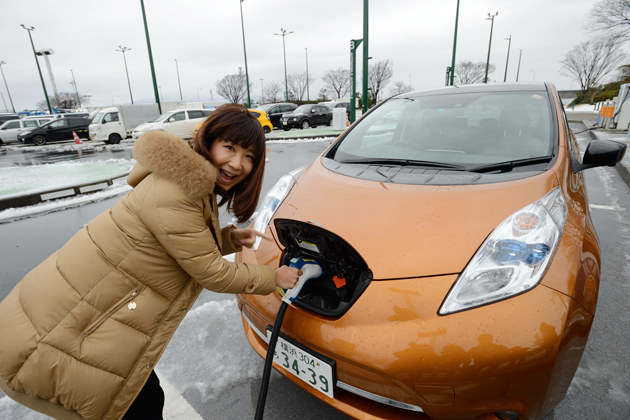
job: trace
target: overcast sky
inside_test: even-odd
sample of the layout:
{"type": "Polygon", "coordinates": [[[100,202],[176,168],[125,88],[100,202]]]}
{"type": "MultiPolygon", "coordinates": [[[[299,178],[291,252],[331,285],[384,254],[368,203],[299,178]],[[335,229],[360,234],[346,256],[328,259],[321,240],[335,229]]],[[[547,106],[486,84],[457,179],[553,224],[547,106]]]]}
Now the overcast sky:
{"type": "MultiPolygon", "coordinates": [[[[122,53],[115,50],[120,46],[131,48],[126,55],[134,102],[146,102],[154,99],[140,0],[110,0],[103,2],[80,0],[40,0],[16,1],[2,0],[0,19],[0,60],[6,62],[2,67],[16,110],[31,109],[44,97],[27,31],[19,24],[36,27],[32,33],[35,49],[54,49],[50,61],[58,92],[72,92],[72,68],[80,94],[91,95],[92,106],[131,103],[122,53]]],[[[559,62],[565,53],[591,36],[584,29],[587,14],[597,0],[461,0],[460,5],[456,60],[486,61],[491,22],[485,19],[488,13],[499,12],[494,22],[490,61],[497,69],[489,76],[491,81],[503,82],[508,48],[507,37],[512,36],[507,81],[515,81],[521,49],[519,81],[551,81],[559,89],[578,88],[579,84],[559,74],[559,62]]],[[[284,84],[283,37],[273,35],[282,29],[295,32],[285,37],[287,73],[305,72],[308,52],[308,72],[316,81],[309,88],[312,101],[323,86],[322,77],[327,70],[350,67],[349,42],[363,37],[363,0],[246,0],[242,3],[252,102],[261,98],[261,84],[274,83],[284,84]]],[[[211,101],[222,100],[216,92],[216,82],[226,75],[238,73],[240,66],[245,70],[239,0],[145,0],[145,8],[157,80],[164,101],[180,99],[176,63],[177,59],[183,99],[187,101],[211,101]]],[[[393,63],[394,76],[384,92],[389,92],[396,81],[410,82],[414,90],[443,86],[446,68],[451,62],[457,0],[369,0],[369,54],[373,61],[388,59],[393,63]]],[[[40,57],[40,64],[49,95],[52,89],[45,61],[40,57]]],[[[3,82],[0,88],[9,109],[11,104],[3,82]]]]}

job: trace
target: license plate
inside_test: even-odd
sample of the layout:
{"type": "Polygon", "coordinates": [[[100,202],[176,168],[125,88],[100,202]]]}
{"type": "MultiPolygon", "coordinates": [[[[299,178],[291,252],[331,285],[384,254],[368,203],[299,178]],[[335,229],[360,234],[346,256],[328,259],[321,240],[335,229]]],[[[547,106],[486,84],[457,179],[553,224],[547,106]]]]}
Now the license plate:
{"type": "MultiPolygon", "coordinates": [[[[335,361],[317,353],[303,346],[287,337],[282,337],[282,333],[278,338],[276,345],[274,356],[274,362],[292,374],[319,391],[331,398],[334,398],[333,394],[334,382],[334,369],[335,361]]],[[[267,338],[270,339],[272,334],[270,326],[267,330],[267,338]]]]}
{"type": "Polygon", "coordinates": [[[283,125],[287,125],[287,121],[283,121],[283,125]]]}

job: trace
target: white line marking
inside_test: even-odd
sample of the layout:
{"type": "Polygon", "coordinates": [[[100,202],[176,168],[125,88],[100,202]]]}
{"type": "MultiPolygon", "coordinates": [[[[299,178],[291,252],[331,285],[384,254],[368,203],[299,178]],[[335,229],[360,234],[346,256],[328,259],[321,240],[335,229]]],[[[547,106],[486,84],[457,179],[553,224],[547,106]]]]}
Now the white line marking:
{"type": "Polygon", "coordinates": [[[619,209],[613,206],[606,206],[594,204],[589,204],[590,209],[591,208],[607,210],[611,210],[618,211],[619,209]]]}

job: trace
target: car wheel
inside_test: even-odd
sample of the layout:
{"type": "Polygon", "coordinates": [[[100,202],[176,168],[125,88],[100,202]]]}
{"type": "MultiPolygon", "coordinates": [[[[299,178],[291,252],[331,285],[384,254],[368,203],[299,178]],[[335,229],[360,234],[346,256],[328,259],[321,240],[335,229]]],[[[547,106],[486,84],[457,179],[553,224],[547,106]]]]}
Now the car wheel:
{"type": "Polygon", "coordinates": [[[283,127],[284,132],[285,131],[289,131],[290,129],[290,127],[283,127]]]}
{"type": "Polygon", "coordinates": [[[113,134],[110,134],[108,141],[109,144],[119,144],[121,140],[121,136],[120,135],[116,133],[111,133],[113,134]]]}
{"type": "Polygon", "coordinates": [[[46,137],[45,137],[42,135],[35,135],[32,140],[35,145],[45,145],[47,141],[46,137]]]}
{"type": "Polygon", "coordinates": [[[271,132],[270,128],[266,126],[265,125],[264,130],[265,134],[267,134],[271,132]]]}
{"type": "Polygon", "coordinates": [[[331,118],[328,122],[329,123],[326,125],[331,126],[333,125],[333,119],[331,118]]]}
{"type": "Polygon", "coordinates": [[[306,129],[310,128],[310,124],[308,120],[303,120],[305,121],[302,121],[301,125],[301,129],[306,129]]]}

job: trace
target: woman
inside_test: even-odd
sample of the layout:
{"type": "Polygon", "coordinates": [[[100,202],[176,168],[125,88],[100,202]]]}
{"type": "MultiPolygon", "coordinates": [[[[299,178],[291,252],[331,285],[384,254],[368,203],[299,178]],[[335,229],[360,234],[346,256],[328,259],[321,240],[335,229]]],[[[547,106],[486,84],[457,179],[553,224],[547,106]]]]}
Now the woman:
{"type": "Polygon", "coordinates": [[[257,236],[266,236],[251,229],[219,228],[216,195],[243,222],[253,215],[260,192],[265,158],[264,136],[260,123],[242,106],[234,104],[221,107],[211,114],[200,129],[192,148],[179,138],[160,131],[150,131],[137,140],[133,150],[137,163],[128,177],[128,183],[134,188],[110,209],[93,219],[60,249],[24,277],[0,305],[0,387],[8,396],[29,407],[58,419],[110,420],[140,418],[161,419],[163,394],[153,370],[172,335],[203,288],[223,293],[246,293],[269,294],[278,286],[292,289],[301,273],[296,269],[282,266],[276,270],[263,266],[228,262],[221,256],[238,251],[244,246],[251,247],[257,236]]]}

